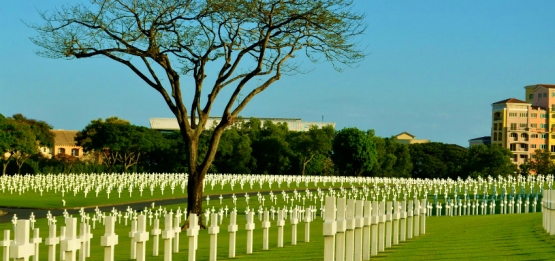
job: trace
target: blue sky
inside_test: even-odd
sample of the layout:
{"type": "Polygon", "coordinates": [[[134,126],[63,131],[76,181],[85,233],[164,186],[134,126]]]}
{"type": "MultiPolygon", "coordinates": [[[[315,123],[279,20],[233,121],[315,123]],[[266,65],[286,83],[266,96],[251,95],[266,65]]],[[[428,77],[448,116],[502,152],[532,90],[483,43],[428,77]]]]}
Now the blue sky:
{"type": "MultiPolygon", "coordinates": [[[[326,63],[313,64],[304,62],[302,67],[310,73],[284,77],[254,99],[241,114],[245,116],[301,118],[306,121],[320,121],[323,113],[326,121],[337,122],[337,128],[354,127],[365,130],[374,128],[378,136],[391,136],[406,131],[422,139],[468,146],[468,139],[490,135],[491,103],[511,97],[524,99],[524,85],[543,83],[555,84],[555,21],[552,17],[555,1],[383,1],[355,0],[356,9],[366,13],[368,28],[359,41],[369,54],[357,67],[338,72],[326,63]]],[[[126,68],[107,59],[55,60],[37,56],[34,52],[39,49],[28,40],[37,34],[22,22],[40,22],[36,9],[46,10],[76,1],[60,0],[5,1],[0,9],[0,113],[6,116],[21,113],[28,117],[47,121],[56,129],[81,130],[93,119],[117,116],[138,125],[149,126],[149,118],[173,116],[160,96],[126,68]]],[[[216,106],[213,115],[219,116],[221,106],[216,106]]]]}

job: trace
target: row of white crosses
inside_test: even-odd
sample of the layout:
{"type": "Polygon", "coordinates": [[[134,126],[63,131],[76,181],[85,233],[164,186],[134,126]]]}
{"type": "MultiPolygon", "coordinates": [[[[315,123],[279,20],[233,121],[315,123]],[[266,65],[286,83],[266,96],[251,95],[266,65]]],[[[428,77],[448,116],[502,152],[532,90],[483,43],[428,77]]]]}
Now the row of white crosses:
{"type": "MultiPolygon", "coordinates": [[[[119,242],[115,229],[118,218],[121,219],[121,214],[114,209],[110,212],[103,213],[96,207],[93,219],[86,219],[87,215],[82,209],[78,212],[81,218],[74,218],[64,211],[64,218],[66,225],[60,228],[60,236],[56,235],[56,218],[48,214],[49,235],[44,242],[49,246],[48,255],[48,260],[56,260],[56,246],[60,244],[60,260],[76,260],[76,256],[82,261],[90,256],[90,241],[93,237],[89,223],[98,216],[99,225],[104,224],[106,233],[101,237],[101,244],[105,249],[104,260],[114,260],[114,251],[119,242]],[[77,237],[77,224],[80,219],[80,233],[77,237]]],[[[160,235],[164,243],[164,260],[172,260],[172,253],[179,253],[179,234],[181,230],[180,226],[182,213],[179,209],[174,217],[173,211],[160,210],[160,214],[164,217],[165,227],[164,231],[160,230],[158,215],[156,215],[153,228],[149,233],[147,218],[151,210],[146,209],[140,214],[128,207],[125,213],[130,215],[131,224],[129,235],[131,243],[130,259],[145,260],[145,254],[146,242],[153,237],[153,255],[157,256],[159,252],[158,247],[160,235]]],[[[14,229],[16,236],[15,240],[10,240],[10,231],[6,229],[4,241],[0,241],[0,246],[4,246],[4,253],[6,261],[11,257],[17,260],[27,260],[31,256],[39,256],[38,245],[43,241],[39,236],[38,228],[34,230],[34,238],[29,240],[30,220],[20,220],[16,220],[14,229]]],[[[297,224],[303,220],[305,224],[305,242],[310,241],[310,222],[314,219],[316,211],[314,207],[305,207],[296,206],[289,211],[279,208],[276,223],[278,230],[278,247],[284,247],[283,231],[288,211],[292,230],[292,245],[297,245],[297,224]]],[[[217,253],[217,235],[220,231],[219,226],[223,217],[218,213],[206,211],[211,217],[211,225],[208,230],[211,242],[210,259],[215,260],[217,253]]],[[[190,226],[187,232],[189,239],[189,260],[195,260],[199,228],[197,215],[193,213],[190,217],[190,226]]],[[[235,237],[238,228],[236,221],[237,212],[235,208],[231,214],[231,220],[228,230],[230,234],[230,245],[229,256],[234,258],[236,242],[235,237]]],[[[253,236],[255,232],[254,211],[250,211],[247,215],[248,221],[245,227],[248,235],[246,254],[252,254],[253,236]]],[[[269,231],[271,226],[270,211],[263,210],[262,232],[263,236],[263,249],[268,250],[270,238],[269,231]]]]}
{"type": "MultiPolygon", "coordinates": [[[[527,198],[524,202],[521,197],[517,199],[513,198],[509,200],[505,198],[499,200],[500,212],[498,213],[496,208],[498,204],[494,201],[485,202],[480,200],[475,201],[469,200],[462,200],[457,202],[451,199],[443,204],[439,201],[436,205],[436,216],[441,216],[442,214],[448,216],[480,215],[496,214],[516,214],[536,212],[537,202],[535,198],[531,201],[527,198]]],[[[428,207],[428,216],[432,215],[433,206],[430,204],[428,207]]]]}
{"type": "MultiPolygon", "coordinates": [[[[49,246],[48,255],[48,261],[56,260],[56,245],[60,244],[60,260],[69,261],[75,261],[78,249],[79,251],[79,260],[83,261],[90,256],[90,241],[92,237],[90,233],[90,228],[86,223],[81,223],[79,236],[77,236],[77,219],[69,217],[65,219],[66,226],[61,228],[61,234],[58,238],[56,235],[56,224],[52,222],[49,226],[49,237],[45,239],[45,244],[49,246]]],[[[4,230],[4,240],[0,244],[3,249],[3,261],[7,261],[11,258],[18,260],[27,261],[32,256],[34,261],[39,259],[39,245],[44,241],[40,237],[38,228],[33,229],[33,238],[30,239],[30,220],[18,220],[17,223],[14,240],[10,240],[10,230],[4,230]]]]}
{"type": "Polygon", "coordinates": [[[370,260],[370,257],[384,251],[386,247],[390,247],[415,236],[425,234],[426,212],[426,200],[416,201],[409,200],[407,209],[407,202],[375,201],[370,201],[330,197],[326,197],[323,230],[325,240],[324,261],[334,261],[370,260]]]}
{"type": "MultiPolygon", "coordinates": [[[[4,193],[17,194],[21,195],[30,191],[37,193],[50,192],[59,193],[63,196],[69,196],[65,193],[77,196],[93,194],[98,198],[100,192],[106,193],[107,198],[115,190],[118,197],[127,194],[132,198],[134,189],[141,197],[144,190],[150,191],[151,196],[156,191],[160,191],[162,195],[167,190],[171,190],[171,194],[180,189],[183,195],[188,183],[188,173],[134,173],[108,174],[104,173],[98,174],[71,174],[66,175],[41,174],[31,175],[22,175],[4,176],[0,178],[0,190],[4,193]]],[[[216,188],[224,189],[226,185],[233,190],[238,183],[243,191],[245,184],[250,184],[250,189],[254,189],[252,185],[257,184],[262,188],[266,185],[271,189],[274,183],[279,189],[283,183],[289,187],[300,184],[317,186],[321,183],[323,186],[347,183],[351,185],[372,182],[366,178],[342,177],[301,176],[281,175],[263,175],[217,174],[208,174],[204,180],[204,188],[210,186],[212,190],[216,188]]]]}
{"type": "MultiPolygon", "coordinates": [[[[505,199],[498,204],[502,206],[501,213],[526,213],[530,211],[535,212],[538,205],[534,196],[533,202],[519,200],[506,200],[508,191],[512,190],[516,192],[522,188],[531,193],[534,188],[550,188],[553,183],[553,176],[536,175],[538,176],[499,177],[495,179],[491,177],[474,179],[470,178],[453,180],[449,179],[419,179],[364,177],[340,177],[264,175],[211,174],[206,176],[203,188],[209,187],[213,189],[228,186],[233,189],[238,183],[243,190],[244,185],[250,185],[251,190],[256,184],[262,188],[267,185],[271,190],[274,183],[279,189],[282,184],[291,185],[342,186],[361,189],[352,191],[354,197],[375,198],[385,198],[389,200],[404,200],[408,197],[444,196],[445,200],[451,194],[461,195],[466,200],[466,195],[473,196],[475,202],[480,191],[484,195],[488,195],[489,191],[496,187],[495,196],[499,194],[501,190],[505,189],[505,199]]],[[[119,197],[123,194],[135,195],[132,190],[138,190],[140,197],[143,193],[143,189],[150,189],[151,195],[154,190],[159,190],[163,194],[165,189],[170,189],[173,195],[175,188],[181,188],[181,192],[185,193],[188,180],[186,173],[138,174],[115,174],[111,175],[103,174],[83,174],[53,175],[49,174],[4,176],[0,178],[0,190],[5,193],[17,193],[21,194],[27,191],[52,191],[63,194],[73,192],[74,197],[78,193],[83,193],[86,197],[88,193],[94,191],[97,197],[99,192],[105,192],[108,198],[112,190],[116,190],[119,197]]],[[[323,196],[319,189],[319,193],[308,193],[302,197],[295,191],[293,195],[284,195],[284,201],[292,205],[298,202],[323,200],[323,196]]],[[[442,209],[445,213],[456,215],[455,209],[462,212],[465,206],[446,202],[444,206],[436,205],[437,215],[441,215],[442,209]]],[[[486,213],[495,211],[494,204],[486,204],[479,202],[472,209],[476,208],[476,213],[486,213]]],[[[269,198],[275,206],[279,198],[271,193],[269,198]]],[[[258,198],[259,203],[265,204],[266,198],[259,193],[258,198]]],[[[248,202],[248,193],[244,198],[248,202]]],[[[467,201],[465,207],[469,208],[467,201]]]]}
{"type": "MultiPolygon", "coordinates": [[[[60,256],[59,260],[68,261],[76,261],[74,260],[85,261],[90,255],[90,241],[93,236],[90,232],[90,226],[84,222],[80,224],[80,233],[77,237],[77,227],[78,219],[71,217],[65,217],[65,226],[60,229],[60,236],[56,236],[56,223],[52,221],[49,225],[49,236],[45,239],[45,244],[49,246],[48,251],[48,260],[51,261],[57,260],[56,255],[56,246],[60,244],[60,256]]],[[[159,220],[155,219],[154,229],[149,233],[147,229],[146,215],[142,214],[138,215],[137,219],[132,221],[132,228],[129,234],[131,238],[131,259],[146,260],[145,254],[146,244],[151,234],[154,239],[154,248],[153,255],[158,256],[158,237],[161,233],[163,241],[165,239],[165,260],[171,260],[172,253],[178,252],[178,246],[172,251],[172,239],[178,239],[181,228],[172,226],[172,221],[179,222],[179,216],[173,220],[173,212],[165,214],[165,221],[166,227],[164,231],[159,230],[159,220]]],[[[10,257],[18,260],[27,261],[32,255],[34,260],[39,260],[39,244],[43,242],[39,235],[39,229],[35,228],[33,231],[34,238],[29,239],[30,224],[30,220],[17,220],[14,240],[10,240],[10,230],[4,230],[4,240],[0,242],[0,246],[3,247],[3,261],[8,261],[10,257]]],[[[105,216],[105,233],[101,238],[101,244],[105,249],[104,260],[114,261],[114,250],[119,241],[115,231],[116,216],[105,216]]]]}

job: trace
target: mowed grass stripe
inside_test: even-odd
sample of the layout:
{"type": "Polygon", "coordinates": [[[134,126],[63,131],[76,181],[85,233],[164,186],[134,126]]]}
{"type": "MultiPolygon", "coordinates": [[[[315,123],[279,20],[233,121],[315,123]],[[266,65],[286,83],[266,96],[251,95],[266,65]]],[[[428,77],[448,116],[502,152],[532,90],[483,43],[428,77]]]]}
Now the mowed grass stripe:
{"type": "Polygon", "coordinates": [[[541,213],[533,213],[531,214],[520,214],[451,217],[431,217],[427,219],[427,229],[426,234],[390,249],[376,257],[375,260],[551,260],[555,259],[555,239],[544,232],[542,226],[541,213]]]}

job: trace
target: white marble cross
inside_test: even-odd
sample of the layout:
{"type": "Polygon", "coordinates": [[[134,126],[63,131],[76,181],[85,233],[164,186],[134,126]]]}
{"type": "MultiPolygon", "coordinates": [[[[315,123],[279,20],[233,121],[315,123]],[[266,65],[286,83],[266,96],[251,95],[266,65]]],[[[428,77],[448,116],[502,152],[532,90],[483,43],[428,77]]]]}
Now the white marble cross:
{"type": "Polygon", "coordinates": [[[117,246],[118,242],[118,235],[115,234],[115,217],[111,216],[107,216],[105,220],[105,232],[104,236],[101,237],[101,246],[105,247],[104,254],[104,260],[107,261],[113,261],[114,259],[114,249],[116,244],[117,246]]]}
{"type": "Polygon", "coordinates": [[[233,210],[230,215],[230,224],[228,227],[228,232],[230,233],[229,246],[229,257],[231,258],[235,257],[236,241],[236,233],[238,229],[238,227],[236,223],[236,214],[237,214],[236,210],[233,210]]]}
{"type": "Polygon", "coordinates": [[[142,261],[146,260],[145,254],[146,248],[146,243],[149,239],[149,232],[146,231],[147,227],[146,220],[146,215],[142,214],[138,216],[138,229],[134,234],[134,242],[137,244],[136,249],[136,256],[138,261],[142,261]]]}
{"type": "Polygon", "coordinates": [[[194,213],[190,213],[189,218],[189,227],[187,230],[187,235],[189,238],[189,251],[188,260],[192,261],[196,260],[196,238],[198,235],[199,229],[198,220],[198,216],[194,213]]]}
{"type": "Polygon", "coordinates": [[[19,261],[19,260],[24,261],[28,261],[30,256],[35,256],[35,251],[34,244],[29,242],[29,229],[30,227],[29,220],[17,220],[17,229],[15,232],[15,238],[10,247],[10,257],[15,259],[19,261]]]}
{"type": "Polygon", "coordinates": [[[217,234],[219,233],[218,218],[218,214],[216,213],[212,213],[212,221],[211,225],[208,230],[208,234],[210,235],[210,261],[216,261],[217,259],[217,234]]]}
{"type": "Polygon", "coordinates": [[[0,241],[0,247],[4,248],[3,249],[3,261],[9,261],[10,255],[9,253],[10,247],[14,242],[10,240],[10,230],[4,230],[4,240],[2,241],[0,241]]]}
{"type": "Polygon", "coordinates": [[[65,238],[61,242],[61,248],[66,261],[75,261],[76,255],[76,251],[80,249],[80,244],[81,242],[77,236],[77,218],[68,217],[65,219],[66,227],[66,231],[65,238]]]}
{"type": "Polygon", "coordinates": [[[172,259],[172,239],[174,238],[175,234],[173,230],[175,228],[172,226],[173,218],[173,213],[169,213],[168,212],[164,218],[165,220],[165,229],[162,233],[162,239],[164,239],[164,261],[171,261],[172,259]]]}

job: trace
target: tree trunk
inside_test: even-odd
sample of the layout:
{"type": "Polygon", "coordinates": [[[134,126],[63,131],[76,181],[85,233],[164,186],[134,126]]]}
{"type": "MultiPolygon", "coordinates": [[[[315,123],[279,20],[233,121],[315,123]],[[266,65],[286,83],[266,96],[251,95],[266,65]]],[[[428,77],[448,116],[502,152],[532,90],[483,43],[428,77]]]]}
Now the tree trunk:
{"type": "MultiPolygon", "coordinates": [[[[14,152],[10,152],[10,156],[6,159],[5,158],[5,162],[3,164],[3,174],[1,175],[5,176],[7,167],[12,157],[13,153],[14,152]]],[[[4,155],[0,155],[3,157],[4,157],[4,155]]]]}
{"type": "Polygon", "coordinates": [[[17,164],[18,166],[18,173],[16,174],[20,175],[21,171],[21,168],[23,164],[17,164]]]}
{"type": "MultiPolygon", "coordinates": [[[[213,161],[217,150],[218,144],[222,134],[226,127],[232,124],[232,121],[227,121],[223,122],[223,120],[214,131],[211,138],[209,148],[204,157],[202,164],[198,165],[197,162],[199,155],[198,147],[200,134],[203,131],[195,130],[198,132],[186,133],[181,132],[190,152],[189,159],[189,174],[187,192],[188,190],[188,195],[187,214],[195,213],[199,218],[199,225],[201,229],[206,229],[206,226],[202,223],[203,217],[202,205],[203,199],[203,181],[208,171],[209,167],[213,161]]],[[[188,228],[188,216],[187,220],[182,227],[182,230],[188,228]]]]}
{"type": "Polygon", "coordinates": [[[3,176],[5,176],[8,163],[9,163],[9,160],[8,160],[4,163],[3,164],[3,176]]]}
{"type": "MultiPolygon", "coordinates": [[[[203,194],[203,181],[199,178],[200,174],[196,171],[192,171],[189,175],[188,188],[187,187],[188,196],[188,200],[187,213],[189,214],[194,213],[198,215],[199,225],[201,229],[205,229],[207,227],[202,223],[203,218],[202,214],[203,214],[202,208],[203,194]]],[[[188,227],[188,222],[182,227],[184,228],[188,227]]]]}
{"type": "Polygon", "coordinates": [[[306,175],[305,174],[306,165],[311,161],[316,154],[317,153],[313,153],[308,160],[304,161],[303,160],[302,172],[302,176],[306,175]]]}
{"type": "Polygon", "coordinates": [[[304,162],[303,161],[302,171],[301,175],[304,176],[305,174],[305,170],[306,166],[308,163],[308,161],[304,162]]]}

